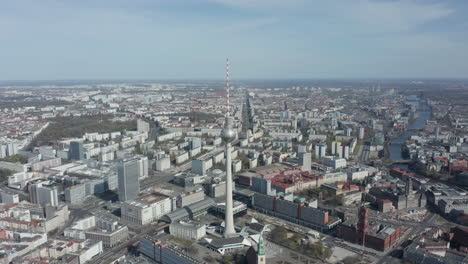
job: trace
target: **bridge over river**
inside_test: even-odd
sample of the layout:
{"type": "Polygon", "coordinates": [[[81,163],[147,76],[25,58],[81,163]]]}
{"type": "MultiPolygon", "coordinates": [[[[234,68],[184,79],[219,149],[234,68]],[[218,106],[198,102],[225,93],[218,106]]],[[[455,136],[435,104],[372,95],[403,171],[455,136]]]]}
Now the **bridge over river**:
{"type": "Polygon", "coordinates": [[[409,164],[413,161],[411,160],[393,160],[392,159],[391,164],[409,164]]]}

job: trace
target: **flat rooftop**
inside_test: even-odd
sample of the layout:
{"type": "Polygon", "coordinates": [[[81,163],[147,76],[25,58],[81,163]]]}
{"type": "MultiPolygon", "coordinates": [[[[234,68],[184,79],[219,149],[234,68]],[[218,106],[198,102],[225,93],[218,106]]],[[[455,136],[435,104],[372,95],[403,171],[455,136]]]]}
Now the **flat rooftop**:
{"type": "Polygon", "coordinates": [[[150,194],[147,194],[140,197],[134,200],[137,202],[146,203],[146,204],[150,204],[163,200],[167,198],[167,196],[159,194],[155,194],[154,193],[150,194]]]}

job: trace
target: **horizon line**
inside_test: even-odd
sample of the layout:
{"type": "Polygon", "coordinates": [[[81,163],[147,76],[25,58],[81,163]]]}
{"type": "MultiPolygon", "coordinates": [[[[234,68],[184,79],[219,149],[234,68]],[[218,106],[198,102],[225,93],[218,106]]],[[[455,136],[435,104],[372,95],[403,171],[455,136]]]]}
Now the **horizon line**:
{"type": "MultiPolygon", "coordinates": [[[[451,80],[458,81],[456,80],[468,81],[468,77],[371,77],[367,78],[363,77],[333,77],[311,78],[307,78],[238,78],[232,80],[232,82],[243,81],[380,81],[403,80],[419,81],[424,80],[451,80]]],[[[219,78],[105,78],[101,79],[95,78],[66,78],[62,79],[0,79],[0,83],[13,82],[64,82],[68,81],[72,82],[87,81],[150,81],[214,81],[225,82],[225,79],[219,78]]]]}

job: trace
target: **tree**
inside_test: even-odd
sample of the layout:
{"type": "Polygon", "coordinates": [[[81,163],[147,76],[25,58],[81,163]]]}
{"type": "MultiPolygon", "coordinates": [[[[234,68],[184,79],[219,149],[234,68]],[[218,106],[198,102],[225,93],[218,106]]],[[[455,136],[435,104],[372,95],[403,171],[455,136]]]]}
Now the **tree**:
{"type": "Polygon", "coordinates": [[[244,156],[245,157],[240,157],[241,162],[242,166],[242,169],[248,169],[250,164],[249,161],[249,159],[248,158],[244,156]]]}
{"type": "Polygon", "coordinates": [[[242,264],[246,262],[246,259],[244,255],[237,253],[235,253],[233,257],[234,263],[238,264],[242,264]]]}
{"type": "Polygon", "coordinates": [[[0,168],[0,183],[2,183],[8,179],[8,176],[10,176],[14,174],[14,171],[8,169],[4,169],[0,168]]]}
{"type": "Polygon", "coordinates": [[[346,200],[342,195],[338,195],[334,197],[333,200],[334,204],[338,206],[343,206],[345,204],[346,200]]]}
{"type": "Polygon", "coordinates": [[[402,263],[405,264],[417,264],[417,262],[416,261],[404,259],[403,261],[402,259],[402,263]]]}
{"type": "Polygon", "coordinates": [[[27,97],[21,98],[15,97],[18,99],[12,99],[0,100],[0,109],[5,108],[14,108],[31,107],[35,107],[37,108],[49,106],[61,106],[74,104],[71,102],[60,100],[46,100],[42,99],[38,100],[22,100],[26,98],[27,97]]]}
{"type": "Polygon", "coordinates": [[[50,120],[50,125],[40,133],[37,137],[33,139],[28,148],[32,149],[33,147],[48,143],[52,141],[61,140],[65,138],[81,138],[86,133],[99,133],[122,132],[126,130],[137,130],[136,120],[122,121],[113,121],[114,115],[89,115],[91,116],[71,117],[57,117],[50,120]]]}
{"type": "Polygon", "coordinates": [[[305,197],[312,199],[317,199],[319,196],[319,192],[320,194],[321,190],[320,188],[317,188],[313,189],[305,189],[298,192],[298,196],[305,197]]]}
{"type": "Polygon", "coordinates": [[[199,253],[199,249],[193,245],[190,246],[185,248],[188,254],[189,253],[191,255],[197,255],[199,253]]]}
{"type": "Polygon", "coordinates": [[[232,255],[224,255],[219,261],[219,263],[224,264],[230,264],[234,263],[234,259],[232,255]]]}
{"type": "Polygon", "coordinates": [[[202,259],[208,263],[214,263],[216,262],[216,258],[214,258],[214,257],[210,255],[207,255],[203,257],[204,258],[202,259]]]}
{"type": "Polygon", "coordinates": [[[4,161],[8,162],[17,163],[26,164],[28,161],[28,157],[23,155],[17,155],[19,154],[15,155],[9,156],[3,159],[0,159],[0,161],[4,161]]]}
{"type": "Polygon", "coordinates": [[[292,252],[290,252],[290,257],[294,259],[298,259],[298,255],[296,253],[292,252]]]}
{"type": "Polygon", "coordinates": [[[324,252],[324,246],[322,242],[318,242],[320,243],[315,244],[311,246],[310,245],[309,253],[316,257],[322,257],[324,252]]]}
{"type": "Polygon", "coordinates": [[[361,258],[358,256],[349,256],[347,257],[342,260],[343,264],[356,264],[361,263],[361,258]]]}
{"type": "Polygon", "coordinates": [[[141,146],[139,142],[138,141],[135,147],[134,153],[138,155],[142,155],[143,153],[142,148],[141,150],[141,146]]]}
{"type": "Polygon", "coordinates": [[[170,153],[169,158],[170,156],[170,161],[175,163],[176,157],[175,153],[170,153]]]}
{"type": "Polygon", "coordinates": [[[285,242],[287,240],[287,236],[288,230],[285,228],[281,226],[277,226],[271,234],[271,238],[274,242],[281,243],[285,242]]]}
{"type": "Polygon", "coordinates": [[[410,155],[408,147],[404,144],[403,145],[401,150],[402,154],[402,157],[405,159],[409,159],[410,155]]]}
{"type": "Polygon", "coordinates": [[[331,257],[333,254],[333,247],[331,246],[327,246],[329,247],[326,247],[323,253],[323,258],[327,259],[331,257]]]}

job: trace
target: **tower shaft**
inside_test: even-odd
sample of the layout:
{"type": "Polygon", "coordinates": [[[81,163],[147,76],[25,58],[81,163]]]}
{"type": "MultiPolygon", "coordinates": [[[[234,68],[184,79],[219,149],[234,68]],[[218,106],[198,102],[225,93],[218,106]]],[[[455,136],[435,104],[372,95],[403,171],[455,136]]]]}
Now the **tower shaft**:
{"type": "Polygon", "coordinates": [[[231,151],[232,151],[230,143],[226,143],[226,149],[225,147],[226,155],[226,196],[225,219],[225,224],[224,237],[228,237],[231,235],[235,234],[234,221],[233,212],[233,208],[232,185],[232,172],[231,151]]]}

